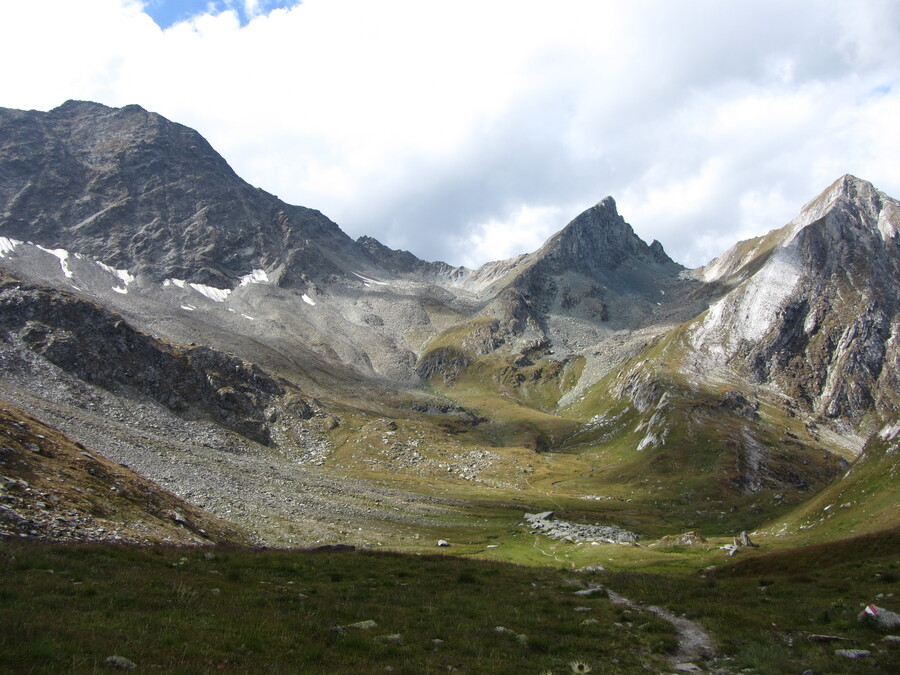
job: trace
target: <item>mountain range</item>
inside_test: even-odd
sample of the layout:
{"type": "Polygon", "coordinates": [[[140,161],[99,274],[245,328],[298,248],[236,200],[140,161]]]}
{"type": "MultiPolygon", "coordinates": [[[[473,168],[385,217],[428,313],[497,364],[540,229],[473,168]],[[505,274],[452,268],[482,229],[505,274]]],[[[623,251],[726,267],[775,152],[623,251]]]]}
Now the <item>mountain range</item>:
{"type": "Polygon", "coordinates": [[[198,133],[134,105],[118,108],[71,100],[49,112],[0,109],[0,397],[6,401],[8,446],[0,457],[6,498],[0,529],[5,535],[175,541],[174,527],[193,541],[236,540],[288,546],[333,542],[415,548],[455,527],[500,531],[526,511],[550,506],[579,521],[624,527],[623,541],[693,529],[713,535],[756,529],[783,536],[825,537],[876,530],[896,523],[896,453],[900,439],[900,203],[853,175],[843,176],[803,207],[789,224],[737,245],[700,269],[687,269],[670,259],[660,242],[642,242],[608,196],[573,219],[536,251],[471,269],[422,260],[365,236],[355,241],[319,211],[289,204],[243,181],[198,133]],[[119,473],[101,472],[114,495],[125,479],[160,492],[121,488],[134,508],[105,508],[100,526],[52,528],[60,486],[98,492],[95,478],[55,477],[41,457],[56,457],[62,446],[105,459],[119,473]]]}

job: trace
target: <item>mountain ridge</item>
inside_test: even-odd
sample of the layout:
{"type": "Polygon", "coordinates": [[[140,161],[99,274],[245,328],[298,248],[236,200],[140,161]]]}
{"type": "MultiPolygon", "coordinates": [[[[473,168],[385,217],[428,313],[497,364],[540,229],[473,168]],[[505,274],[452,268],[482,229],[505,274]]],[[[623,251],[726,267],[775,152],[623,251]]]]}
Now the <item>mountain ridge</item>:
{"type": "Polygon", "coordinates": [[[536,250],[471,270],[392,250],[369,236],[354,241],[319,211],[289,204],[241,180],[199,134],[134,105],[119,109],[70,101],[49,113],[0,110],[0,266],[6,271],[0,294],[0,391],[16,405],[59,423],[67,434],[192,495],[266,542],[296,542],[298,522],[321,537],[370,542],[370,531],[401,532],[403,516],[381,529],[367,514],[388,512],[371,499],[390,480],[404,496],[404,509],[425,523],[436,490],[464,503],[475,493],[500,503],[556,495],[575,501],[605,491],[635,502],[624,524],[656,533],[646,514],[700,528],[757,527],[823,489],[879,430],[897,422],[900,360],[895,338],[900,325],[898,203],[860,179],[845,175],[811,201],[784,227],[735,246],[701,269],[689,271],[669,258],[660,242],[643,243],[609,196],[580,213],[536,250]],[[240,466],[253,479],[255,503],[272,519],[265,522],[238,507],[235,494],[196,467],[240,466]],[[304,484],[328,506],[304,516],[294,504],[291,484],[304,484]],[[183,443],[148,432],[147,420],[187,438],[183,443]],[[347,502],[316,492],[346,482],[347,502]],[[105,421],[88,404],[102,400],[117,416],[105,421]],[[278,497],[266,497],[267,471],[278,476],[278,497]],[[329,508],[359,530],[329,522],[329,508]]]}

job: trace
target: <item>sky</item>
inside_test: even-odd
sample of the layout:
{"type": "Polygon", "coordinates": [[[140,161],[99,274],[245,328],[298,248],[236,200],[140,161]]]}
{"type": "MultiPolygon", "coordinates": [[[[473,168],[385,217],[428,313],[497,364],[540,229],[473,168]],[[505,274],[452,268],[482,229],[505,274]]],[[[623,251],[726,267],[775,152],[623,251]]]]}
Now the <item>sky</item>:
{"type": "Polygon", "coordinates": [[[114,107],[135,103],[199,131],[246,181],[292,203],[321,210],[354,239],[364,234],[423,258],[472,267],[534,250],[581,212],[611,194],[621,214],[647,243],[657,238],[675,260],[689,267],[701,266],[736,242],[785,225],[805,204],[843,174],[851,173],[900,198],[900,4],[894,0],[609,0],[267,0],[0,0],[0,107],[49,110],[69,99],[94,100],[114,107]]]}

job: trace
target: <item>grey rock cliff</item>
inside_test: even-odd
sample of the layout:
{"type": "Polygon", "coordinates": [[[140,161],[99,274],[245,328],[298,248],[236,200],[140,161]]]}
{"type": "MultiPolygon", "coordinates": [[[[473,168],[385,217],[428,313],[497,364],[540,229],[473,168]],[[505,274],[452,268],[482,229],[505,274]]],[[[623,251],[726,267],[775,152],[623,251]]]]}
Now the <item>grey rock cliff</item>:
{"type": "MultiPolygon", "coordinates": [[[[743,265],[731,265],[719,275],[745,279],[714,305],[693,330],[693,344],[700,356],[699,368],[727,366],[756,382],[770,384],[787,394],[803,410],[827,418],[842,418],[857,421],[873,410],[888,418],[900,411],[900,351],[894,338],[900,326],[900,203],[877,191],[870,183],[845,175],[809,204],[789,225],[768,235],[769,244],[756,254],[745,252],[743,265]]],[[[723,259],[738,260],[738,255],[726,254],[723,259]]]]}

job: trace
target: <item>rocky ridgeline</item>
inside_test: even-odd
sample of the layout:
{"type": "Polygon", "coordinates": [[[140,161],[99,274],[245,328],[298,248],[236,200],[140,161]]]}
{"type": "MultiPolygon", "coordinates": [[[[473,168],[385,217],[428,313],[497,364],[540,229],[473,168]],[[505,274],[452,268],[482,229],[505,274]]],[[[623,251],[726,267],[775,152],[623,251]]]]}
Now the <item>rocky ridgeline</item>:
{"type": "Polygon", "coordinates": [[[792,407],[825,420],[859,421],[875,411],[890,421],[900,409],[900,355],[895,337],[900,309],[900,286],[895,282],[900,276],[900,203],[857,178],[847,174],[810,202],[792,222],[762,238],[737,244],[732,251],[705,268],[707,280],[727,284],[744,281],[710,307],[710,311],[691,328],[695,367],[701,373],[724,365],[755,383],[770,384],[788,396],[792,407]]]}
{"type": "MultiPolygon", "coordinates": [[[[295,538],[312,539],[310,519],[328,535],[374,527],[361,481],[340,525],[332,515],[357,468],[466,482],[486,489],[522,487],[528,466],[503,466],[504,451],[457,451],[470,428],[456,411],[395,408],[426,380],[437,400],[454,400],[454,388],[478,377],[491,422],[500,430],[510,409],[493,405],[495,393],[549,417],[585,401],[564,423],[581,426],[573,436],[537,432],[522,444],[539,451],[596,446],[637,431],[631,461],[644,461],[661,484],[693,464],[677,465],[685,433],[716,440],[707,450],[719,463],[702,480],[747,497],[772,488],[809,493],[835,473],[830,451],[858,451],[879,425],[895,423],[900,406],[900,323],[900,204],[851,175],[838,180],[785,228],[738,245],[704,270],[687,271],[667,257],[660,244],[642,242],[609,198],[584,211],[537,250],[470,270],[422,261],[365,237],[355,242],[319,212],[283,202],[241,180],[199,134],[134,105],[118,109],[86,102],[69,102],[49,112],[0,109],[0,265],[5,276],[0,280],[0,393],[112,459],[245,524],[265,520],[297,523],[295,538]],[[353,416],[416,419],[429,427],[426,446],[389,434],[356,438],[348,431],[353,467],[328,445],[328,417],[353,416]],[[611,398],[628,398],[642,417],[593,417],[594,387],[609,376],[611,398]],[[301,483],[319,499],[313,519],[293,501],[301,483]],[[779,432],[780,414],[798,421],[793,437],[779,432]],[[348,469],[318,486],[318,473],[348,469]]],[[[628,541],[629,532],[545,519],[530,523],[537,532],[585,541],[628,541]]],[[[502,446],[510,437],[484,426],[483,432],[502,446]]]]}
{"type": "MultiPolygon", "coordinates": [[[[14,339],[57,366],[86,382],[118,392],[149,396],[176,413],[206,414],[221,425],[263,445],[272,444],[271,422],[276,418],[273,409],[286,392],[284,385],[255,366],[234,356],[201,346],[174,346],[137,331],[119,316],[95,304],[64,292],[32,286],[0,274],[0,325],[7,333],[7,340],[14,339]]],[[[313,412],[301,397],[295,395],[291,397],[293,411],[306,418],[313,412]]]]}
{"type": "Polygon", "coordinates": [[[525,523],[533,533],[539,533],[554,539],[567,540],[574,542],[581,542],[621,544],[629,544],[637,542],[638,536],[634,533],[613,525],[598,525],[575,523],[568,521],[554,519],[554,512],[549,511],[535,514],[525,514],[524,519],[525,523]]]}

